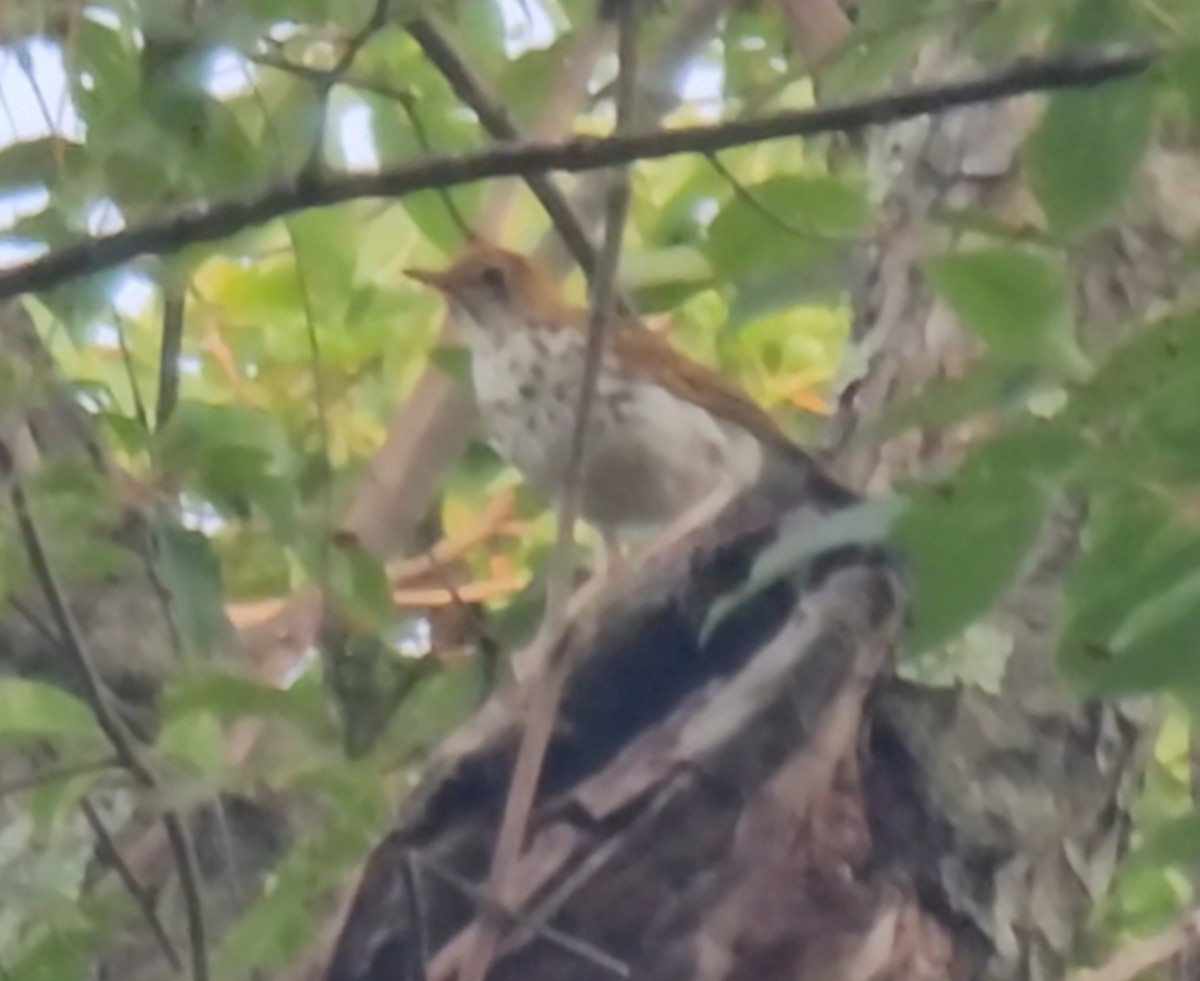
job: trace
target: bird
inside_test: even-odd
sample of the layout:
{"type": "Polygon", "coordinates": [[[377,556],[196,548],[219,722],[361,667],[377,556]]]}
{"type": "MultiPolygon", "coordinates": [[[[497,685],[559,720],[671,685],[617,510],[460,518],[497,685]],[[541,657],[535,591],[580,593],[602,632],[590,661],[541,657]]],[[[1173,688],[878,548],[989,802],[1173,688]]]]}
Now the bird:
{"type": "MultiPolygon", "coordinates": [[[[584,447],[578,511],[601,534],[603,565],[621,558],[624,543],[658,533],[691,515],[689,528],[716,514],[721,505],[774,469],[796,471],[839,504],[850,494],[819,471],[814,460],[785,434],[773,417],[744,392],[714,370],[682,354],[663,337],[637,324],[615,324],[607,331],[584,447]]],[[[450,319],[470,351],[472,383],[486,435],[496,451],[548,500],[559,501],[565,486],[584,367],[590,312],[565,303],[553,278],[530,257],[477,239],[447,269],[405,269],[407,276],[440,292],[448,304],[450,319]]]]}

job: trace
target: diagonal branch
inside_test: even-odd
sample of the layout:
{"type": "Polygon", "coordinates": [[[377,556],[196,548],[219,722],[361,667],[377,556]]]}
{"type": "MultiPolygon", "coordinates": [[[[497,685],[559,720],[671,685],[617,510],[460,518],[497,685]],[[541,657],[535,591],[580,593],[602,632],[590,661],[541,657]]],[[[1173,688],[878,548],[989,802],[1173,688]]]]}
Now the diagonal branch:
{"type": "MultiPolygon", "coordinates": [[[[496,140],[515,142],[522,138],[521,131],[504,104],[494,97],[433,21],[426,17],[408,23],[407,29],[427,57],[442,74],[460,99],[473,110],[486,130],[496,140]]],[[[555,183],[543,172],[530,172],[525,177],[530,190],[548,214],[563,242],[589,278],[593,276],[596,264],[596,251],[572,205],[555,183]]]]}
{"type": "Polygon", "coordinates": [[[371,174],[350,174],[331,179],[294,179],[283,182],[256,196],[189,207],[149,224],[67,246],[0,274],[0,299],[27,292],[47,290],[81,276],[106,270],[144,254],[166,255],[197,243],[217,240],[296,211],[370,197],[399,197],[421,190],[449,187],[481,180],[544,171],[580,172],[694,152],[709,152],[781,138],[860,129],[970,105],[1036,92],[1093,86],[1143,73],[1155,62],[1156,52],[1145,51],[1115,55],[1063,55],[1053,59],[1021,62],[999,72],[958,83],[922,87],[845,105],[781,113],[766,117],[629,136],[583,137],[563,142],[536,142],[497,146],[478,153],[433,157],[371,174]]]}
{"type": "Polygon", "coordinates": [[[332,90],[352,66],[360,51],[378,31],[386,25],[391,0],[376,0],[372,13],[362,28],[348,40],[345,50],[332,68],[316,77],[318,112],[313,145],[310,149],[308,158],[301,170],[301,180],[316,180],[320,172],[328,119],[330,94],[332,90]]]}
{"type": "Polygon", "coordinates": [[[120,879],[122,884],[138,906],[156,941],[174,970],[182,971],[183,963],[156,909],[153,898],[139,880],[122,855],[113,836],[104,823],[99,813],[88,798],[84,797],[81,803],[81,810],[98,843],[99,848],[120,879]]]}

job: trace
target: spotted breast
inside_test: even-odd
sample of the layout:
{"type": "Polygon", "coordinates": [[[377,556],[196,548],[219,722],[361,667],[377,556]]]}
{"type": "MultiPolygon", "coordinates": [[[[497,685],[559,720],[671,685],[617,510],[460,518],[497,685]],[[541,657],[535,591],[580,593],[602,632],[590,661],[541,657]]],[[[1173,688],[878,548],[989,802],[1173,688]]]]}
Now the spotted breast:
{"type": "MultiPolygon", "coordinates": [[[[581,508],[584,517],[597,525],[627,531],[651,531],[667,523],[723,480],[750,481],[761,464],[761,446],[740,427],[725,424],[705,410],[629,370],[609,350],[603,360],[586,435],[581,508]]],[[[545,328],[532,330],[491,330],[473,342],[472,377],[485,429],[497,452],[522,471],[537,489],[554,499],[564,484],[583,371],[587,335],[578,330],[545,328]]]]}

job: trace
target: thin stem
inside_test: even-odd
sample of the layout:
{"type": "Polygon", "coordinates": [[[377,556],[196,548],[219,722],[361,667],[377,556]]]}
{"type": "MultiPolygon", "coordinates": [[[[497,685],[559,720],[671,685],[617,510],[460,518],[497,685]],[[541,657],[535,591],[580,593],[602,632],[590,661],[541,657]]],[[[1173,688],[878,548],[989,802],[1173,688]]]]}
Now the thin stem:
{"type": "MultiPolygon", "coordinates": [[[[520,129],[503,103],[494,97],[434,21],[426,17],[409,22],[407,29],[427,57],[442,74],[460,99],[473,110],[488,133],[498,141],[515,142],[523,138],[520,129]]],[[[530,190],[546,212],[566,247],[590,279],[595,273],[596,251],[581,219],[565,195],[547,175],[535,172],[524,175],[530,190]]]]}
{"type": "Polygon", "coordinates": [[[542,922],[538,922],[507,909],[504,904],[478,885],[442,863],[428,857],[409,851],[408,861],[423,868],[432,876],[471,899],[484,913],[519,927],[574,956],[619,978],[628,978],[631,972],[628,965],[590,944],[542,922]]]}
{"type": "Polygon", "coordinates": [[[289,227],[289,236],[292,243],[301,299],[305,315],[306,333],[313,384],[320,448],[324,469],[322,476],[322,525],[317,537],[319,551],[318,556],[318,581],[324,588],[327,584],[329,563],[329,533],[334,523],[334,511],[331,461],[329,452],[330,442],[330,431],[327,401],[322,369],[322,354],[314,309],[303,257],[294,234],[289,227]]]}
{"type": "Polygon", "coordinates": [[[712,167],[727,183],[736,196],[750,207],[765,220],[788,234],[805,241],[837,242],[842,240],[795,224],[784,218],[764,203],[734,175],[719,158],[716,153],[706,153],[705,158],[712,167]]]}
{"type": "MultiPolygon", "coordinates": [[[[572,580],[574,533],[579,507],[586,452],[586,438],[607,335],[612,317],[613,292],[630,195],[627,172],[613,173],[606,210],[605,236],[592,283],[592,313],[589,325],[579,396],[548,579],[546,611],[538,635],[552,651],[541,676],[534,680],[527,723],[523,731],[491,867],[490,884],[505,908],[513,899],[515,873],[526,836],[543,762],[553,731],[568,666],[567,645],[558,641],[565,637],[572,580]]],[[[616,130],[619,137],[631,129],[636,93],[637,3],[625,0],[617,10],[619,67],[616,130]]],[[[483,920],[465,954],[459,981],[483,981],[501,937],[495,920],[483,920]]]]}
{"type": "Polygon", "coordinates": [[[81,802],[81,810],[98,843],[100,848],[125,888],[138,906],[158,944],[174,970],[180,972],[183,968],[183,961],[157,913],[154,901],[122,856],[114,839],[92,803],[85,797],[81,802]]]}
{"type": "Polygon", "coordinates": [[[317,77],[318,116],[314,141],[307,160],[301,170],[301,180],[315,179],[320,171],[324,143],[326,132],[330,93],[350,68],[361,50],[378,31],[386,24],[391,0],[377,0],[372,13],[365,25],[349,40],[341,56],[332,68],[317,77]]]}
{"type": "Polygon", "coordinates": [[[159,381],[155,414],[155,430],[161,430],[170,418],[178,401],[179,387],[179,362],[182,345],[182,336],[185,318],[185,290],[170,288],[163,292],[163,321],[159,368],[159,381]]]}
{"type": "Polygon", "coordinates": [[[112,311],[123,366],[126,373],[132,397],[135,416],[145,434],[150,434],[149,418],[134,367],[131,349],[129,345],[124,319],[114,307],[112,311]]]}
{"type": "MultiPolygon", "coordinates": [[[[416,99],[409,98],[401,100],[400,104],[408,119],[416,137],[423,150],[428,154],[433,154],[434,150],[416,106],[416,99]]],[[[450,188],[438,188],[437,193],[452,222],[466,241],[474,238],[475,234],[455,203],[450,188]]]]}

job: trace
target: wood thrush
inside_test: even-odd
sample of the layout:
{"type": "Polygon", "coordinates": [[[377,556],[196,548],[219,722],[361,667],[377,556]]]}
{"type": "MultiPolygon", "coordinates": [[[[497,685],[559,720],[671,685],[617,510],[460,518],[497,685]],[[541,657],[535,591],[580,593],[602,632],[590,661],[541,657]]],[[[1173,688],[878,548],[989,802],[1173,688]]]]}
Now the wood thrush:
{"type": "MultiPolygon", "coordinates": [[[[628,535],[662,530],[706,501],[722,503],[775,468],[791,470],[839,503],[852,496],[817,471],[816,464],[782,432],[773,419],[745,394],[711,370],[679,353],[657,334],[616,324],[607,336],[585,443],[580,512],[599,529],[609,549],[628,535]]],[[[409,269],[407,275],[440,291],[447,299],[454,324],[471,349],[473,383],[485,430],[498,452],[540,491],[554,500],[563,488],[579,397],[589,319],[588,311],[565,305],[552,279],[524,256],[484,243],[473,243],[456,263],[442,271],[409,269]]]]}

